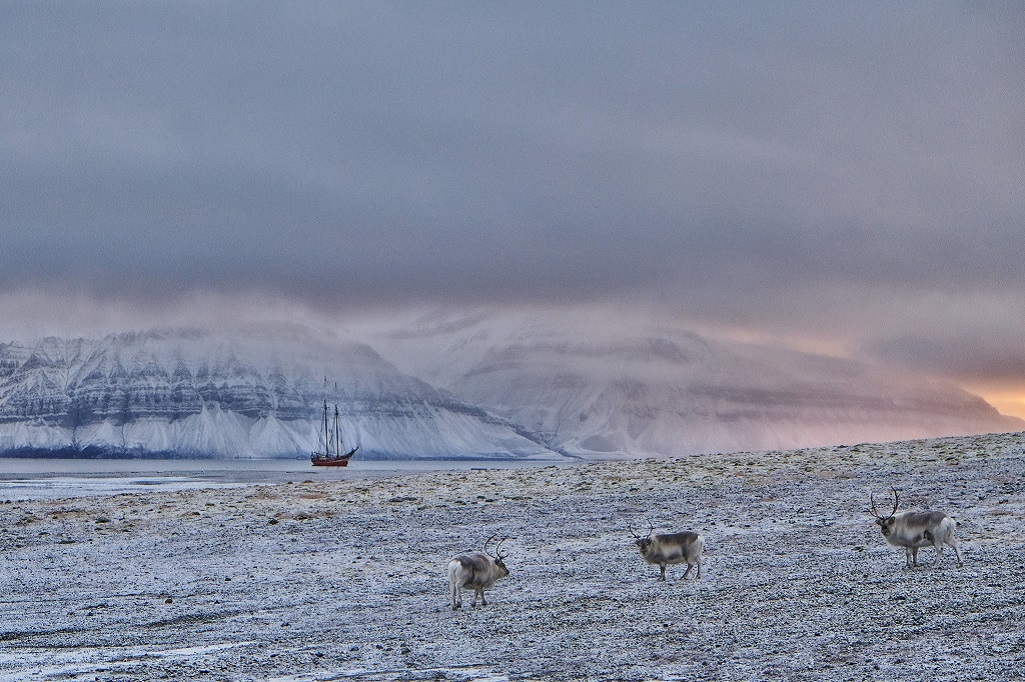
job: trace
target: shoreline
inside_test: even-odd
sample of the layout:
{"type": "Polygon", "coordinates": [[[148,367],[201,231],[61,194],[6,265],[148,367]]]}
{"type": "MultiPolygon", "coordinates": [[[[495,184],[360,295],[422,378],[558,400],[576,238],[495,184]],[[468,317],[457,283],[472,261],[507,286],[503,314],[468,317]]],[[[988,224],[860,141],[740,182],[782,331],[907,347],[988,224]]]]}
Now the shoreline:
{"type": "Polygon", "coordinates": [[[768,453],[740,453],[675,459],[396,475],[369,479],[297,480],[291,483],[0,504],[0,615],[0,679],[65,679],[374,680],[880,679],[914,674],[932,679],[1009,679],[1025,665],[1022,604],[1025,502],[1018,482],[1025,470],[1021,433],[768,453]],[[894,482],[909,507],[941,508],[956,516],[966,564],[958,570],[949,551],[939,569],[903,570],[903,552],[886,544],[866,511],[869,493],[884,494],[894,482]],[[510,538],[504,545],[511,574],[488,591],[488,607],[449,609],[444,566],[452,554],[479,547],[491,533],[510,538]],[[667,583],[657,583],[658,568],[642,563],[627,528],[665,530],[697,530],[707,538],[703,580],[681,582],[682,566],[669,566],[667,583]]]}
{"type": "Polygon", "coordinates": [[[399,475],[449,471],[510,469],[546,466],[577,466],[579,461],[550,460],[482,459],[410,460],[360,460],[345,468],[312,467],[307,460],[191,460],[182,458],[170,460],[144,459],[137,460],[27,459],[0,461],[7,466],[0,476],[0,502],[96,496],[134,492],[170,491],[205,487],[214,488],[229,486],[282,484],[299,480],[361,480],[399,475]]]}

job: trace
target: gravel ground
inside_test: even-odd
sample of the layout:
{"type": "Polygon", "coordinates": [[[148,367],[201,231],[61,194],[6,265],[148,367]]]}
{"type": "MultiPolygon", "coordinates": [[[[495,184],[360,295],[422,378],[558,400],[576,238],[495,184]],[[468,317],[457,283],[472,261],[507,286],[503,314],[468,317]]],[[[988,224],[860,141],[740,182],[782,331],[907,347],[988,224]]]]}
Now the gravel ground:
{"type": "Polygon", "coordinates": [[[1025,541],[1022,534],[1025,434],[1011,434],[780,452],[748,453],[529,469],[422,474],[371,480],[322,482],[0,504],[0,680],[819,680],[1020,680],[1025,666],[1025,541]],[[869,492],[885,499],[891,484],[900,489],[905,508],[942,509],[956,516],[966,564],[960,569],[948,549],[939,568],[904,569],[903,551],[886,545],[867,511],[869,492]],[[511,575],[488,592],[489,606],[450,610],[444,566],[453,554],[476,547],[494,533],[512,538],[503,545],[511,575]],[[670,566],[668,583],[636,553],[628,528],[646,531],[651,523],[659,530],[699,530],[706,537],[705,576],[680,582],[683,566],[670,566]]]}

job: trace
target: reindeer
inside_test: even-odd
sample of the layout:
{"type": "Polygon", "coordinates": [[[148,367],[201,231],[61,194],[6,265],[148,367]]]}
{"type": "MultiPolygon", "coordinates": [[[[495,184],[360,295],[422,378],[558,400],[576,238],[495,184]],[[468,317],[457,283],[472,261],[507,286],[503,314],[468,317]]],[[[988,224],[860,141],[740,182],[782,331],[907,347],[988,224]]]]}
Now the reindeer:
{"type": "Polygon", "coordinates": [[[694,566],[698,567],[695,579],[701,579],[702,555],[705,540],[701,534],[690,531],[686,531],[668,534],[653,534],[655,528],[650,525],[648,537],[642,537],[630,530],[641,555],[647,563],[660,565],[660,581],[666,582],[666,566],[670,564],[687,563],[687,568],[681,579],[685,580],[694,566]]]}
{"type": "Polygon", "coordinates": [[[490,588],[497,580],[510,574],[504,563],[505,555],[499,550],[506,538],[500,540],[495,548],[495,556],[488,553],[488,544],[497,537],[493,535],[485,541],[482,552],[472,552],[456,556],[448,564],[449,584],[453,610],[459,609],[462,605],[461,594],[462,587],[474,590],[474,597],[471,606],[476,606],[478,595],[483,606],[487,605],[484,595],[484,590],[490,588]]]}
{"type": "Polygon", "coordinates": [[[917,556],[919,548],[930,546],[935,548],[935,557],[931,567],[937,567],[942,557],[944,544],[951,546],[956,554],[958,567],[963,564],[962,553],[954,536],[956,525],[953,519],[943,512],[912,512],[908,511],[897,513],[899,499],[896,489],[892,487],[894,498],[893,509],[887,517],[881,516],[876,509],[874,499],[870,494],[871,513],[876,517],[875,521],[889,544],[905,548],[907,569],[917,567],[917,556]]]}

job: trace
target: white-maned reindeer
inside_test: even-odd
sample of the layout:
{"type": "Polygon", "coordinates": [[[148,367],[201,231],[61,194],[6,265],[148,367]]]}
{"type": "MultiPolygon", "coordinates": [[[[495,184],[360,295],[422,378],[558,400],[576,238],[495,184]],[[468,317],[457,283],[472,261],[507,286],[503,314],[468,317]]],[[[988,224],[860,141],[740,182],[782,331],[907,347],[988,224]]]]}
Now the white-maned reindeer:
{"type": "Polygon", "coordinates": [[[697,568],[695,579],[701,579],[702,557],[704,545],[704,539],[701,534],[690,531],[665,534],[653,534],[654,528],[650,527],[648,537],[642,537],[631,531],[641,555],[647,563],[660,565],[660,581],[665,581],[666,565],[671,564],[687,563],[687,568],[681,579],[686,579],[693,567],[697,568]]]}
{"type": "Polygon", "coordinates": [[[955,536],[956,522],[945,513],[936,511],[928,512],[913,512],[909,511],[897,513],[899,502],[897,491],[893,488],[894,503],[892,511],[885,517],[881,516],[876,509],[874,497],[870,494],[871,513],[876,517],[875,521],[889,544],[906,549],[906,568],[917,567],[917,556],[919,548],[931,546],[936,550],[932,568],[938,566],[943,554],[943,544],[951,546],[956,554],[958,567],[963,564],[962,554],[955,536]]]}
{"type": "Polygon", "coordinates": [[[505,539],[500,540],[495,548],[495,556],[488,553],[488,544],[497,537],[493,535],[485,541],[482,552],[473,552],[457,555],[448,563],[448,576],[453,610],[461,608],[461,590],[465,588],[474,590],[474,596],[471,606],[475,606],[479,595],[482,605],[487,605],[484,595],[484,590],[492,587],[497,580],[510,574],[504,563],[505,556],[500,552],[500,548],[505,539]]]}

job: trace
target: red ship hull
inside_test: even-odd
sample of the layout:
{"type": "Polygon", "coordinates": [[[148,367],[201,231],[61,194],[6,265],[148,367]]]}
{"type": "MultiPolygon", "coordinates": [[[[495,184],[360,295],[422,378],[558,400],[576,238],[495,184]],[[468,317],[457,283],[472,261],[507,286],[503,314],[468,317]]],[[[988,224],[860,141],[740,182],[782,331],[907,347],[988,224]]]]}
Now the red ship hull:
{"type": "Polygon", "coordinates": [[[333,458],[319,458],[313,457],[311,459],[313,466],[326,466],[343,467],[347,466],[349,462],[348,458],[341,459],[333,458]]]}

